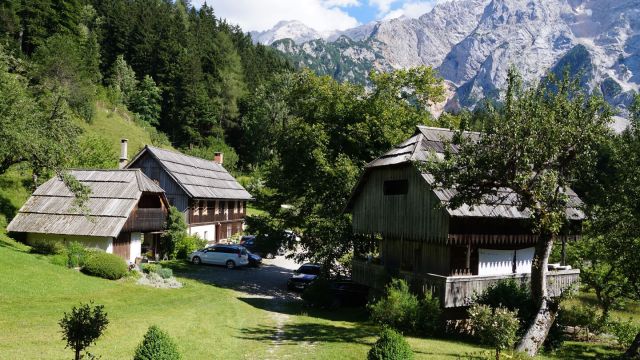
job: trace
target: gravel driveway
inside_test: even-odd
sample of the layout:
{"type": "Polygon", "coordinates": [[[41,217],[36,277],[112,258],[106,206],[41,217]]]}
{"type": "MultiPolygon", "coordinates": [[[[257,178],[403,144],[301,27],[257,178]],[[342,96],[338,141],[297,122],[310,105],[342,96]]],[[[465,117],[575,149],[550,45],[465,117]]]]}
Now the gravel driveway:
{"type": "Polygon", "coordinates": [[[249,267],[245,267],[229,270],[223,266],[205,265],[190,265],[187,272],[177,271],[177,275],[198,280],[204,282],[221,287],[229,288],[246,293],[250,295],[261,297],[269,297],[277,299],[285,299],[298,298],[297,294],[288,291],[286,286],[287,280],[299,266],[294,260],[287,259],[283,256],[277,256],[273,259],[263,259],[263,263],[259,268],[249,267]]]}

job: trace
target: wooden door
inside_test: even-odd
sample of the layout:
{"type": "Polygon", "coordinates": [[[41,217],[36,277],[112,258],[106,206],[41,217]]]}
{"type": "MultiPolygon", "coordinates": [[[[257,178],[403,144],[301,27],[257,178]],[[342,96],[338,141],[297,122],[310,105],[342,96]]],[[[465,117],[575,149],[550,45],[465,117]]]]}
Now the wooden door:
{"type": "Polygon", "coordinates": [[[127,261],[129,261],[130,253],[131,234],[127,232],[122,232],[113,242],[113,253],[121,257],[127,261]]]}

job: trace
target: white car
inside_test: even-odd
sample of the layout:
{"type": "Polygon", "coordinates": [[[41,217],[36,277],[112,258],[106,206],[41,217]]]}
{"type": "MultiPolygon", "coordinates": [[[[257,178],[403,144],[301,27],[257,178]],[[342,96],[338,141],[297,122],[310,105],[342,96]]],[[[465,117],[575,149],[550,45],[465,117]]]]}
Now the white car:
{"type": "Polygon", "coordinates": [[[235,245],[214,245],[214,246],[195,251],[188,256],[189,261],[196,265],[205,264],[223,265],[230,269],[240,266],[247,266],[249,263],[247,250],[243,246],[235,245]]]}

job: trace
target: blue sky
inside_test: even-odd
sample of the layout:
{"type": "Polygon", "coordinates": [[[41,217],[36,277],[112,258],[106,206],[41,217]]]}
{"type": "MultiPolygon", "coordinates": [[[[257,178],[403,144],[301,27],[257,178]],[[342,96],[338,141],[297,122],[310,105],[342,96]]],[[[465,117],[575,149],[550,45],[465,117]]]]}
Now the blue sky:
{"type": "MultiPolygon", "coordinates": [[[[228,19],[232,23],[238,24],[246,31],[270,29],[280,20],[298,20],[319,31],[343,30],[349,28],[375,20],[393,18],[401,16],[417,17],[429,11],[436,3],[450,0],[207,0],[207,4],[212,6],[218,16],[228,19]]],[[[193,6],[199,6],[206,0],[192,0],[193,6]]]]}

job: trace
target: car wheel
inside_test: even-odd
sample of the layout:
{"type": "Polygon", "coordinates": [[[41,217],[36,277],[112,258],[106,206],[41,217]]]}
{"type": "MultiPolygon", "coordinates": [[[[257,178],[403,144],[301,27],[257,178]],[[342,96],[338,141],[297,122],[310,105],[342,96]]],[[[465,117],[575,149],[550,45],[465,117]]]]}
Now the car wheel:
{"type": "Polygon", "coordinates": [[[234,269],[236,266],[235,262],[231,260],[228,260],[226,263],[226,267],[229,269],[234,269]]]}
{"type": "Polygon", "coordinates": [[[195,265],[199,265],[201,264],[201,260],[200,257],[196,256],[192,258],[192,263],[195,265]]]}

